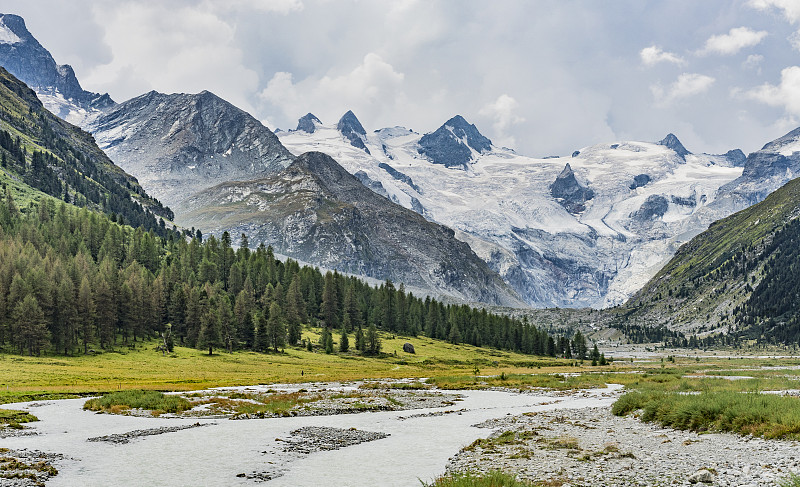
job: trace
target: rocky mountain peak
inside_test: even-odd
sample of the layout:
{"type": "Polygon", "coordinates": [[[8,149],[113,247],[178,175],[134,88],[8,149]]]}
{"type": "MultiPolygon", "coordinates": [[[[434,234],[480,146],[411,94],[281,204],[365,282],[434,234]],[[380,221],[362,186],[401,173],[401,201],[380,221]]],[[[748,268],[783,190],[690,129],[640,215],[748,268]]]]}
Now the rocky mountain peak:
{"type": "Polygon", "coordinates": [[[685,160],[685,156],[691,154],[683,145],[677,137],[673,134],[669,133],[665,138],[658,142],[658,145],[661,145],[673,150],[681,159],[685,160]]]}
{"type": "Polygon", "coordinates": [[[34,37],[28,30],[22,17],[11,14],[0,14],[0,64],[16,77],[35,90],[38,94],[50,95],[51,100],[45,97],[45,106],[52,112],[63,118],[67,118],[70,110],[69,102],[83,109],[103,109],[114,104],[108,94],[102,95],[83,90],[78,81],[72,68],[68,65],[58,65],[52,56],[34,37]]]}
{"type": "Polygon", "coordinates": [[[321,120],[311,113],[307,113],[307,114],[300,118],[298,122],[296,130],[306,132],[310,134],[315,132],[317,124],[321,124],[321,120]]]}
{"type": "Polygon", "coordinates": [[[275,135],[255,118],[209,91],[193,94],[164,94],[152,91],[107,110],[88,127],[104,151],[121,167],[138,178],[144,188],[175,208],[193,193],[225,181],[253,179],[280,171],[292,162],[293,156],[284,148],[275,135]]]}
{"type": "Polygon", "coordinates": [[[449,167],[458,166],[465,167],[473,158],[473,150],[478,153],[490,152],[492,145],[491,140],[482,135],[474,125],[469,123],[460,115],[456,115],[446,122],[434,132],[424,135],[419,142],[419,153],[427,157],[431,162],[449,167]]]}
{"type": "Polygon", "coordinates": [[[364,150],[367,154],[371,154],[369,150],[365,145],[366,139],[366,132],[365,130],[355,115],[350,109],[341,118],[337,124],[337,128],[350,142],[352,146],[364,150]]]}
{"type": "Polygon", "coordinates": [[[551,185],[550,188],[551,195],[570,213],[577,213],[582,212],[585,208],[585,203],[594,197],[594,191],[581,185],[577,180],[573,170],[568,162],[562,171],[551,185]]]}

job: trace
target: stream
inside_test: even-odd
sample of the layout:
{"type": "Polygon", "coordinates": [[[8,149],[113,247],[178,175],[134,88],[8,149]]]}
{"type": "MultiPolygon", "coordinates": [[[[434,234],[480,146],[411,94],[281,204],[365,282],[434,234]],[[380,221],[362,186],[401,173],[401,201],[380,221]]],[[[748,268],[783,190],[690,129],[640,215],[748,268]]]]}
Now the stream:
{"type": "Polygon", "coordinates": [[[92,413],[81,409],[86,399],[77,399],[3,405],[4,408],[28,410],[41,420],[25,426],[38,435],[5,438],[0,441],[2,447],[35,450],[63,454],[65,458],[55,463],[60,473],[47,482],[47,486],[233,486],[237,485],[292,486],[420,486],[420,481],[428,482],[442,473],[449,458],[476,439],[488,436],[493,431],[472,426],[488,419],[534,411],[567,410],[611,405],[620,386],[611,385],[606,389],[580,391],[570,394],[537,392],[533,394],[496,391],[458,391],[464,399],[448,407],[338,415],[246,420],[142,417],[92,413]],[[338,449],[307,454],[287,453],[281,447],[294,430],[309,426],[319,426],[387,433],[389,437],[338,449]],[[129,443],[89,442],[88,438],[167,426],[188,426],[198,422],[207,426],[132,439],[129,443]],[[420,416],[442,411],[452,411],[445,414],[420,416]]]}

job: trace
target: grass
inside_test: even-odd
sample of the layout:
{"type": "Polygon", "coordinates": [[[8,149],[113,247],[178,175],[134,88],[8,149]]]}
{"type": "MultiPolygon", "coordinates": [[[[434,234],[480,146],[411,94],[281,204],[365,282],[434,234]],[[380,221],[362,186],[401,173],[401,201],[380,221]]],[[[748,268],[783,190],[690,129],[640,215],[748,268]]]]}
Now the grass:
{"type": "Polygon", "coordinates": [[[179,413],[191,409],[192,405],[187,399],[177,396],[164,394],[156,391],[128,390],[106,394],[101,397],[88,400],[84,405],[85,410],[119,413],[128,409],[140,409],[152,411],[154,415],[165,413],[179,413]]]}
{"type": "Polygon", "coordinates": [[[494,471],[484,474],[479,474],[468,472],[457,472],[444,475],[437,478],[430,484],[422,483],[423,487],[533,487],[542,484],[535,484],[530,482],[517,480],[515,476],[501,471],[494,471]]]}
{"type": "Polygon", "coordinates": [[[778,482],[779,487],[800,487],[800,476],[795,474],[791,474],[790,476],[778,482]]]}
{"type": "Polygon", "coordinates": [[[682,430],[707,431],[721,431],[752,435],[767,438],[800,439],[800,401],[796,398],[748,392],[723,391],[704,391],[699,394],[679,394],[660,391],[633,391],[624,395],[613,405],[612,412],[617,415],[624,415],[641,409],[641,420],[656,422],[666,426],[682,430]]]}
{"type": "Polygon", "coordinates": [[[21,424],[31,422],[38,421],[37,417],[29,413],[24,411],[4,409],[0,409],[0,425],[7,425],[13,428],[21,428],[21,424]]]}
{"type": "MultiPolygon", "coordinates": [[[[357,353],[327,354],[289,347],[284,353],[266,354],[252,352],[216,353],[210,356],[204,351],[176,346],[175,353],[164,356],[155,350],[156,342],[138,343],[135,350],[124,348],[95,355],[29,357],[0,353],[0,403],[72,397],[132,389],[167,391],[184,391],[226,386],[317,381],[343,381],[386,378],[423,378],[469,373],[477,367],[491,374],[535,373],[532,362],[549,365],[549,371],[573,370],[563,361],[448,343],[421,337],[400,337],[382,334],[383,354],[378,357],[364,357],[357,353]],[[410,341],[418,352],[413,356],[402,351],[402,344],[410,341]]],[[[304,338],[314,339],[319,334],[310,329],[304,332],[304,338]]]]}

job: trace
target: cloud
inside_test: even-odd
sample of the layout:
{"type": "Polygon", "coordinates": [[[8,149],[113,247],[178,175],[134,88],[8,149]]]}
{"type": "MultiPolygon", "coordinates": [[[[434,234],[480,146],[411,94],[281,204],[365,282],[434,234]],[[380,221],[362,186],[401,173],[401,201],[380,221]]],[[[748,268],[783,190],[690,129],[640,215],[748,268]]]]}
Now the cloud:
{"type": "Polygon", "coordinates": [[[325,122],[325,117],[329,117],[326,123],[330,122],[332,117],[338,117],[349,109],[370,117],[385,110],[393,110],[403,99],[402,89],[404,74],[397,71],[377,54],[368,52],[361,64],[345,74],[335,75],[329,74],[318,78],[311,76],[297,82],[293,80],[293,74],[288,72],[279,72],[274,75],[259,95],[261,99],[281,109],[287,117],[299,117],[310,110],[316,112],[325,122]]]}
{"type": "Polygon", "coordinates": [[[300,0],[224,0],[226,1],[205,0],[202,5],[207,9],[215,12],[238,11],[242,10],[268,12],[272,12],[282,14],[288,14],[292,12],[298,12],[304,10],[304,3],[300,0]]]}
{"type": "Polygon", "coordinates": [[[82,78],[87,89],[102,92],[108,91],[120,101],[153,89],[166,93],[211,91],[246,110],[252,110],[245,94],[258,88],[258,74],[243,65],[241,49],[235,44],[235,27],[209,11],[192,7],[172,7],[153,2],[143,3],[97,3],[92,10],[95,18],[105,26],[104,40],[111,52],[110,61],[95,67],[82,78]]]}
{"type": "Polygon", "coordinates": [[[709,90],[715,81],[715,78],[705,75],[694,73],[683,73],[666,90],[660,85],[655,85],[651,86],[651,92],[656,100],[656,104],[660,106],[666,106],[676,101],[703,93],[709,90]]]}
{"type": "Polygon", "coordinates": [[[766,31],[754,31],[747,27],[737,27],[730,30],[728,34],[723,34],[710,37],[706,42],[704,48],[698,51],[698,55],[718,54],[723,55],[733,55],[745,48],[754,46],[760,43],[768,34],[766,31]]]}
{"type": "Polygon", "coordinates": [[[762,71],[761,65],[764,60],[764,56],[759,54],[750,54],[742,64],[743,69],[751,70],[755,71],[759,75],[761,75],[762,71]]]}
{"type": "Polygon", "coordinates": [[[654,45],[640,50],[640,57],[643,63],[647,66],[652,66],[661,62],[669,62],[678,65],[682,65],[686,63],[684,59],[673,53],[664,51],[660,48],[654,45]]]}
{"type": "Polygon", "coordinates": [[[512,97],[507,94],[502,94],[493,102],[489,103],[479,110],[479,115],[487,117],[493,120],[493,127],[496,140],[493,142],[497,145],[508,147],[514,147],[515,143],[515,138],[507,133],[508,129],[512,126],[522,123],[525,119],[515,113],[520,104],[512,97]]]}
{"type": "Polygon", "coordinates": [[[759,10],[768,10],[775,8],[783,11],[785,18],[792,24],[800,22],[800,3],[796,0],[750,0],[747,5],[759,10]]]}
{"type": "Polygon", "coordinates": [[[786,68],[781,71],[781,80],[779,85],[774,85],[767,83],[746,91],[738,90],[731,91],[733,96],[757,101],[772,106],[781,107],[785,110],[787,114],[794,116],[800,116],[800,67],[796,66],[792,66],[786,68]]]}

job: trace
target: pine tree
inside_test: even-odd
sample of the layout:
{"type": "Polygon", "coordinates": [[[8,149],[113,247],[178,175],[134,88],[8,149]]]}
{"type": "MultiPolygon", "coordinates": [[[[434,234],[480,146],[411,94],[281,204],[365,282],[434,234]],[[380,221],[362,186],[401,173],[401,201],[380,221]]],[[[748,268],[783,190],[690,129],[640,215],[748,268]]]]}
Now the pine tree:
{"type": "Polygon", "coordinates": [[[198,339],[198,348],[202,349],[207,348],[209,351],[209,355],[213,355],[213,348],[220,348],[224,345],[221,328],[218,315],[218,307],[215,299],[211,298],[209,304],[208,308],[202,315],[201,320],[200,333],[198,339]]]}
{"type": "Polygon", "coordinates": [[[378,334],[376,326],[374,324],[370,324],[367,331],[365,339],[365,352],[371,355],[376,355],[380,353],[381,349],[381,343],[378,334]]]}
{"type": "Polygon", "coordinates": [[[337,324],[338,306],[338,298],[336,292],[336,286],[333,275],[329,270],[325,275],[324,281],[321,311],[321,318],[323,319],[325,328],[335,328],[337,324]]]}
{"type": "Polygon", "coordinates": [[[267,327],[270,342],[275,352],[278,352],[279,347],[285,347],[286,329],[282,312],[282,311],[277,302],[272,302],[269,309],[269,317],[267,327]]]}
{"type": "Polygon", "coordinates": [[[347,329],[349,324],[349,315],[345,315],[342,325],[339,344],[339,352],[344,353],[349,350],[349,342],[347,333],[347,329]]]}
{"type": "Polygon", "coordinates": [[[44,314],[33,295],[28,295],[15,307],[14,316],[18,329],[19,338],[23,350],[27,349],[29,355],[39,355],[44,347],[49,345],[49,334],[46,325],[44,314]]]}
{"type": "Polygon", "coordinates": [[[365,352],[366,345],[365,338],[363,331],[361,326],[358,326],[355,335],[356,349],[361,352],[365,352]]]}

